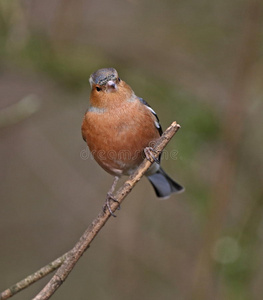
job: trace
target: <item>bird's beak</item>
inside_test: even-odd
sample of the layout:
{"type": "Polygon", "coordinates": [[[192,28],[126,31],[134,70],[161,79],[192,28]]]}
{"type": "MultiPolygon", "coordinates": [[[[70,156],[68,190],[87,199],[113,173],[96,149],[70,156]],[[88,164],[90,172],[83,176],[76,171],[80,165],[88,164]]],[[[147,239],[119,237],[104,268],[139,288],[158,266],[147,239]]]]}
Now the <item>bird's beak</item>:
{"type": "Polygon", "coordinates": [[[113,92],[117,90],[117,85],[114,81],[110,80],[109,80],[106,85],[107,91],[109,92],[113,92]]]}

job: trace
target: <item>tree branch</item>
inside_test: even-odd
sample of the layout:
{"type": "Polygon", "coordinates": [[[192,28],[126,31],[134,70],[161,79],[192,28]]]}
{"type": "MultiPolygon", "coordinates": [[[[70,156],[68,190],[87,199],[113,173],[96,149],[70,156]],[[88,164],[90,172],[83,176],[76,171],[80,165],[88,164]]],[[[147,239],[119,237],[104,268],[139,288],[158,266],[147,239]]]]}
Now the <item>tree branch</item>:
{"type": "Polygon", "coordinates": [[[43,267],[34,273],[30,275],[23,279],[4,291],[0,294],[0,298],[1,300],[10,298],[11,297],[22,290],[28,287],[32,284],[36,282],[52,272],[59,268],[65,260],[65,259],[69,252],[68,252],[63,255],[52,262],[43,267]]]}
{"type": "MultiPolygon", "coordinates": [[[[49,299],[65,280],[77,262],[90,245],[92,241],[110,217],[111,215],[107,209],[105,212],[101,212],[84,233],[76,244],[73,249],[31,275],[7,289],[0,294],[0,300],[8,299],[17,293],[45,276],[54,270],[58,269],[52,278],[33,300],[40,300],[49,299]]],[[[145,159],[139,167],[128,179],[113,197],[120,203],[114,202],[111,205],[111,209],[114,213],[119,206],[119,205],[130,192],[154,161],[150,162],[149,160],[145,159]]],[[[181,126],[174,121],[171,125],[155,143],[153,155],[157,160],[160,154],[176,132],[177,132],[181,126]]]]}

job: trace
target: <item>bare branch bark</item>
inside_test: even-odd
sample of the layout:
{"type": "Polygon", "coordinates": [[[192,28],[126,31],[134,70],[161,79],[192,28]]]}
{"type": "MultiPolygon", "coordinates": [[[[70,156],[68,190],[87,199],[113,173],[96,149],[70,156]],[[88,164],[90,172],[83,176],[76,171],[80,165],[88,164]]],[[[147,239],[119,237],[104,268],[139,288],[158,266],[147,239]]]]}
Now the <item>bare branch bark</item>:
{"type": "Polygon", "coordinates": [[[63,262],[64,262],[66,257],[68,253],[65,253],[65,254],[40,269],[32,274],[23,279],[1,293],[0,298],[2,300],[7,299],[11,297],[22,290],[28,287],[32,284],[43,278],[60,267],[63,262]]]}
{"type": "MultiPolygon", "coordinates": [[[[31,275],[22,280],[0,294],[0,300],[8,299],[20,291],[42,278],[54,270],[58,269],[57,271],[48,283],[33,300],[40,300],[49,299],[61,285],[65,280],[87,248],[110,217],[111,216],[108,210],[100,212],[98,216],[91,224],[80,238],[73,249],[31,275]]],[[[140,166],[128,179],[113,197],[121,204],[124,199],[131,191],[135,185],[141,178],[154,161],[151,162],[145,159],[140,166]]],[[[156,142],[154,148],[154,156],[157,160],[160,154],[176,132],[177,132],[181,126],[174,121],[171,125],[156,142]]],[[[111,209],[114,213],[120,204],[114,202],[111,205],[111,209]]]]}

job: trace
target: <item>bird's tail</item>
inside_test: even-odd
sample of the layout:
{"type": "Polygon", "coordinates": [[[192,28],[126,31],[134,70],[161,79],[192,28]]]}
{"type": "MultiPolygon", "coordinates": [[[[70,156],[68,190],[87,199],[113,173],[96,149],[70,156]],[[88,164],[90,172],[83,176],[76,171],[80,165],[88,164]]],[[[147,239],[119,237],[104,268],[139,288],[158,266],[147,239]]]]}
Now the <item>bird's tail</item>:
{"type": "Polygon", "coordinates": [[[180,184],[176,183],[173,179],[168,176],[162,168],[158,168],[160,169],[154,174],[147,177],[152,185],[156,193],[157,197],[163,198],[167,198],[173,193],[179,193],[184,191],[184,189],[180,184]]]}

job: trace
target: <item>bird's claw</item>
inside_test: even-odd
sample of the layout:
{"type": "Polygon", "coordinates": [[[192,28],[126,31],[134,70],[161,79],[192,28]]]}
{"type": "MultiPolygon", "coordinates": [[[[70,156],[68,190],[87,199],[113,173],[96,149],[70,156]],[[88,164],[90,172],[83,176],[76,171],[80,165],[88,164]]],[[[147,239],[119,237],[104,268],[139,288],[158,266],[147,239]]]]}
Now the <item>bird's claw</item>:
{"type": "Polygon", "coordinates": [[[150,161],[150,162],[154,162],[153,161],[157,163],[158,164],[160,164],[160,160],[153,155],[158,153],[156,152],[158,151],[156,151],[151,147],[146,147],[144,150],[145,155],[146,159],[150,161]]]}
{"type": "Polygon", "coordinates": [[[117,217],[113,212],[111,208],[111,203],[110,203],[111,201],[116,202],[119,204],[117,209],[119,210],[120,209],[120,205],[119,201],[115,199],[111,193],[108,193],[107,196],[106,201],[103,207],[104,214],[105,213],[107,208],[110,213],[112,215],[110,216],[117,217]]]}

